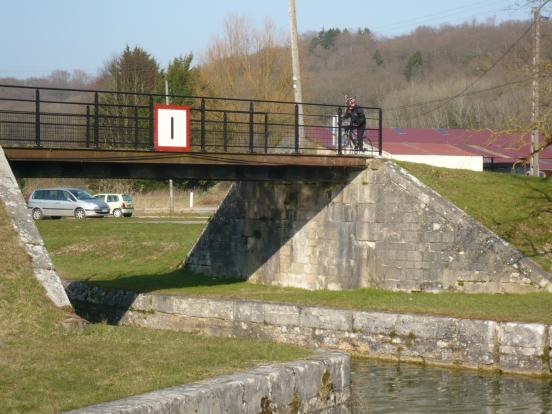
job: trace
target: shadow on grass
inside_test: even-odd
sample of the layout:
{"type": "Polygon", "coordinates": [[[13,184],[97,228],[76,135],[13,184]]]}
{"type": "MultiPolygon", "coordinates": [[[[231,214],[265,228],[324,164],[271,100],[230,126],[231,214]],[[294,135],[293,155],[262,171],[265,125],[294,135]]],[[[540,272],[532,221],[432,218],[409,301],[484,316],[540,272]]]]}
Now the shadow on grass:
{"type": "Polygon", "coordinates": [[[216,286],[223,287],[245,282],[243,280],[215,278],[194,273],[181,268],[165,274],[143,275],[128,276],[110,280],[93,281],[89,280],[71,282],[66,289],[76,313],[83,318],[94,323],[106,323],[114,325],[118,325],[132,306],[139,294],[163,290],[183,288],[190,288],[190,293],[201,293],[201,289],[216,286]],[[89,290],[95,287],[102,288],[91,294],[89,290]],[[94,300],[96,294],[101,300],[94,300]]]}
{"type": "Polygon", "coordinates": [[[126,289],[141,293],[145,293],[162,290],[184,288],[196,288],[235,284],[244,282],[244,280],[227,278],[217,278],[210,276],[203,275],[192,272],[183,268],[180,268],[169,273],[149,275],[135,275],[117,278],[112,280],[92,281],[86,282],[92,285],[110,288],[126,289]]]}

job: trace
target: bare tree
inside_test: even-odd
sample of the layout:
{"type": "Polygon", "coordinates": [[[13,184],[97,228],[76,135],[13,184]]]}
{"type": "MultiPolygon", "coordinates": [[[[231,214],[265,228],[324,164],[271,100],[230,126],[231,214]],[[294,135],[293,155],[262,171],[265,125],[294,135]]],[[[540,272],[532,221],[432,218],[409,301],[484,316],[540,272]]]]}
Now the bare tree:
{"type": "MultiPolygon", "coordinates": [[[[223,36],[213,38],[202,60],[199,70],[201,90],[205,95],[225,97],[266,100],[289,101],[293,99],[291,59],[286,37],[281,34],[270,19],[265,20],[263,27],[259,28],[248,18],[236,15],[230,15],[225,18],[223,36]]],[[[247,133],[245,124],[249,122],[247,111],[251,110],[248,102],[209,102],[213,107],[226,108],[230,140],[230,145],[244,145],[243,138],[247,133]]],[[[290,112],[290,108],[282,105],[255,103],[255,136],[261,137],[265,114],[270,113],[272,123],[286,123],[285,115],[272,115],[276,112],[290,112]]],[[[271,145],[277,145],[284,136],[284,127],[281,134],[271,132],[271,145]]],[[[211,112],[206,115],[212,119],[221,120],[224,114],[211,112]]]]}
{"type": "Polygon", "coordinates": [[[291,91],[291,60],[284,48],[285,42],[283,35],[279,34],[274,24],[270,19],[266,19],[262,28],[257,29],[252,21],[242,16],[230,15],[225,18],[223,35],[212,40],[202,60],[200,74],[205,90],[217,96],[248,97],[259,99],[289,100],[292,96],[291,91]]]}

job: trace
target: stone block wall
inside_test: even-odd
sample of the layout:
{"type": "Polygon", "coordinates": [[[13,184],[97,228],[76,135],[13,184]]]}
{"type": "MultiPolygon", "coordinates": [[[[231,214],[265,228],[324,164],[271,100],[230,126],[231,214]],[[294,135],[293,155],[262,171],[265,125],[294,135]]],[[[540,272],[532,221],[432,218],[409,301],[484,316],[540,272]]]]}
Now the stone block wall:
{"type": "Polygon", "coordinates": [[[372,160],[364,171],[351,174],[350,180],[343,184],[330,184],[237,182],[186,259],[186,266],[195,271],[216,277],[236,277],[259,283],[315,289],[337,290],[364,287],[374,287],[393,290],[416,291],[515,292],[552,291],[552,277],[532,261],[394,163],[372,160]]]}
{"type": "Polygon", "coordinates": [[[327,308],[323,307],[223,299],[154,294],[133,294],[119,290],[108,290],[73,281],[67,287],[68,295],[81,315],[113,323],[188,332],[199,332],[206,335],[263,339],[306,346],[338,349],[372,357],[415,362],[425,364],[493,370],[552,378],[552,365],[550,354],[552,347],[551,326],[537,323],[504,322],[373,311],[327,308]]]}

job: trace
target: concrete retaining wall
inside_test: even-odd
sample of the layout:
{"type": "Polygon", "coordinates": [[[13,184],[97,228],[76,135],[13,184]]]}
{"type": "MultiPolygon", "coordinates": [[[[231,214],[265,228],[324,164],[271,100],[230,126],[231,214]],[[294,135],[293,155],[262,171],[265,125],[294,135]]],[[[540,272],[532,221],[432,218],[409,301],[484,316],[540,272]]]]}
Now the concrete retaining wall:
{"type": "Polygon", "coordinates": [[[102,413],[119,414],[186,414],[190,413],[205,414],[247,413],[254,414],[285,413],[321,413],[344,414],[350,412],[351,385],[350,372],[350,358],[346,353],[323,351],[306,360],[264,366],[241,373],[237,373],[190,384],[168,388],[111,402],[91,406],[67,412],[73,414],[98,414],[102,413]]]}
{"type": "Polygon", "coordinates": [[[362,287],[374,287],[395,290],[457,291],[498,293],[507,292],[552,291],[552,276],[496,235],[453,205],[394,163],[374,160],[365,171],[351,176],[347,184],[280,184],[256,182],[239,182],[233,187],[186,260],[186,266],[192,270],[215,277],[237,277],[260,283],[314,289],[348,289],[362,287]]]}
{"type": "Polygon", "coordinates": [[[119,290],[107,290],[72,281],[67,287],[68,294],[78,312],[98,320],[144,327],[202,333],[208,335],[265,339],[307,346],[331,348],[354,352],[366,356],[431,364],[493,370],[539,376],[551,376],[550,349],[552,345],[552,327],[542,324],[499,322],[487,320],[472,320],[408,314],[335,309],[310,306],[152,294],[137,294],[119,290]]]}
{"type": "Polygon", "coordinates": [[[44,288],[47,296],[57,307],[71,306],[61,282],[34,222],[31,216],[17,182],[12,172],[9,164],[1,147],[0,148],[0,200],[3,202],[11,222],[20,239],[25,251],[30,257],[35,276],[44,288]]]}

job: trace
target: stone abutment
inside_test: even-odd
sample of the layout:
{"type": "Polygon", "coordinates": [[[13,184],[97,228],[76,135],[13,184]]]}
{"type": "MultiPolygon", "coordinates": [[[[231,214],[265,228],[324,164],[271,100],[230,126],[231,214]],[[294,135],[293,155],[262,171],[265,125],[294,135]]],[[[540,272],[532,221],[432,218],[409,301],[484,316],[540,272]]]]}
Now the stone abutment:
{"type": "Polygon", "coordinates": [[[257,283],[305,288],[338,290],[366,287],[405,291],[452,291],[496,293],[515,292],[552,291],[552,277],[531,260],[397,165],[388,161],[372,160],[364,171],[352,173],[347,184],[239,182],[235,184],[184,262],[189,269],[215,277],[241,278],[257,283]]]}

